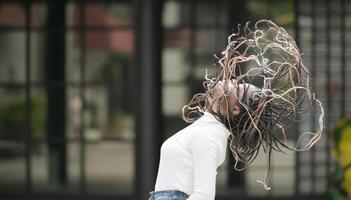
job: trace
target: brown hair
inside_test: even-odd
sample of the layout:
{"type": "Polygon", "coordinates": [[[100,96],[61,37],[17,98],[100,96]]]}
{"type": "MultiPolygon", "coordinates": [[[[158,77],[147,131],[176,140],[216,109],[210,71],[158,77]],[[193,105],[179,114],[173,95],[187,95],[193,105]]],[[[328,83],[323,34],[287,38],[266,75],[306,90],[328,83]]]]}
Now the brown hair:
{"type": "Polygon", "coordinates": [[[266,189],[270,189],[267,185],[269,176],[272,150],[284,152],[284,148],[295,151],[304,151],[309,149],[320,139],[323,128],[324,111],[321,103],[317,98],[313,78],[301,60],[301,53],[295,42],[285,30],[269,20],[258,20],[252,28],[248,21],[242,30],[238,25],[238,32],[231,34],[228,38],[228,45],[222,53],[222,57],[218,58],[218,65],[220,73],[210,78],[207,73],[203,82],[205,92],[195,94],[189,103],[182,108],[182,119],[190,123],[202,116],[205,110],[210,112],[227,127],[231,134],[228,139],[230,149],[235,160],[234,168],[239,171],[247,167],[238,168],[238,163],[251,164],[261,148],[268,154],[268,165],[265,177],[260,181],[266,189]],[[297,120],[298,115],[312,109],[317,101],[320,108],[319,122],[320,128],[315,132],[308,132],[302,133],[295,147],[288,146],[286,136],[286,129],[291,122],[297,120]],[[212,110],[212,106],[208,100],[219,81],[224,82],[224,94],[218,99],[224,99],[227,106],[227,116],[218,115],[212,110]],[[229,93],[228,84],[230,80],[235,80],[236,93],[243,92],[243,97],[239,99],[240,109],[240,115],[234,116],[228,111],[229,105],[226,97],[229,93]],[[250,85],[255,85],[261,89],[252,93],[248,91],[250,85]],[[307,137],[309,142],[303,145],[301,141],[307,137]],[[249,87],[239,87],[240,83],[249,87]]]}

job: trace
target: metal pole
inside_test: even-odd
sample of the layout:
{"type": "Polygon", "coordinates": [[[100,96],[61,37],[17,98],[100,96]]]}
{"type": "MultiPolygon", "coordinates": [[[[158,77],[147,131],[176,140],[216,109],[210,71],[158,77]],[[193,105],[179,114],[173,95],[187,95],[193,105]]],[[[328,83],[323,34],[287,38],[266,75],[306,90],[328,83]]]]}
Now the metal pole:
{"type": "Polygon", "coordinates": [[[61,83],[65,83],[65,12],[66,1],[48,1],[48,12],[47,23],[48,29],[46,35],[46,64],[45,68],[46,80],[49,85],[47,87],[47,132],[49,155],[49,178],[51,183],[58,186],[64,186],[67,181],[67,156],[65,132],[66,126],[66,95],[65,86],[61,83]]]}
{"type": "Polygon", "coordinates": [[[86,69],[85,61],[86,57],[85,34],[86,30],[85,17],[85,2],[82,0],[80,0],[79,3],[80,22],[79,25],[79,34],[80,42],[79,40],[80,56],[80,75],[79,94],[82,104],[81,108],[80,113],[81,122],[79,132],[79,138],[80,136],[79,144],[80,150],[79,148],[80,162],[80,191],[82,196],[86,196],[86,170],[85,166],[86,162],[86,141],[84,136],[85,128],[84,115],[84,111],[86,106],[85,89],[86,80],[85,79],[85,67],[86,69]]]}
{"type": "Polygon", "coordinates": [[[159,162],[159,152],[161,144],[162,117],[161,110],[161,62],[162,40],[162,26],[161,22],[162,4],[162,0],[136,0],[135,5],[135,31],[136,41],[135,46],[136,52],[135,63],[137,75],[136,84],[137,85],[135,94],[136,100],[136,137],[135,146],[136,150],[135,161],[135,177],[136,199],[143,200],[148,198],[148,192],[155,189],[154,188],[159,162]]]}
{"type": "Polygon", "coordinates": [[[340,104],[341,118],[347,117],[346,116],[346,69],[346,8],[346,0],[341,0],[341,8],[340,6],[341,12],[341,37],[341,41],[340,39],[341,45],[341,69],[340,73],[341,81],[341,89],[340,104]]]}
{"type": "MultiPolygon", "coordinates": [[[[298,46],[300,47],[299,43],[300,39],[300,35],[299,18],[300,14],[299,10],[300,0],[296,0],[295,2],[294,0],[294,5],[295,21],[294,26],[295,32],[294,30],[295,35],[295,39],[298,46]]],[[[294,154],[296,155],[295,160],[295,180],[294,184],[295,196],[299,196],[300,194],[299,182],[300,180],[300,154],[301,153],[297,152],[294,154]]],[[[298,139],[298,137],[296,133],[294,139],[296,143],[298,139]]],[[[298,123],[296,128],[299,129],[300,123],[298,123]]]]}
{"type": "MultiPolygon", "coordinates": [[[[228,30],[229,34],[239,31],[237,29],[237,24],[241,24],[241,29],[245,24],[245,23],[247,16],[247,11],[246,4],[248,3],[244,0],[240,0],[236,1],[227,0],[226,2],[228,5],[228,20],[229,18],[228,26],[228,30]]],[[[248,192],[246,189],[245,184],[245,175],[243,171],[235,171],[233,168],[235,162],[233,157],[231,153],[231,151],[228,151],[229,155],[228,158],[228,162],[229,164],[227,169],[228,171],[228,178],[227,176],[228,187],[233,188],[239,188],[243,190],[245,196],[247,196],[248,192]]],[[[239,166],[244,164],[240,163],[239,162],[239,166]]],[[[228,147],[229,149],[229,144],[228,147]]]]}
{"type": "MultiPolygon", "coordinates": [[[[317,49],[316,44],[317,46],[317,35],[318,33],[316,29],[316,16],[317,18],[316,11],[317,13],[316,8],[317,4],[316,0],[312,0],[311,2],[311,6],[312,10],[311,9],[312,27],[312,33],[311,48],[312,46],[311,59],[312,62],[311,67],[311,73],[314,78],[316,74],[316,68],[317,58],[316,54],[317,49]]],[[[310,164],[311,170],[311,184],[312,182],[311,189],[311,193],[316,193],[316,183],[317,179],[316,174],[316,151],[317,153],[316,148],[315,146],[311,148],[311,155],[310,153],[311,159],[311,166],[310,164]]],[[[313,111],[311,115],[311,122],[312,130],[315,130],[316,126],[315,118],[316,116],[316,111],[313,111]]]]}
{"type": "Polygon", "coordinates": [[[32,110],[31,87],[31,55],[30,57],[31,42],[30,37],[31,39],[31,1],[29,0],[24,4],[26,16],[26,84],[25,88],[26,104],[26,138],[25,136],[26,144],[26,192],[29,197],[32,193],[32,184],[31,163],[31,156],[32,150],[31,152],[32,138],[32,110]]]}
{"type": "MultiPolygon", "coordinates": [[[[330,126],[331,116],[331,108],[332,104],[331,97],[331,87],[330,89],[331,83],[331,50],[330,52],[331,46],[331,10],[330,8],[331,4],[330,0],[326,0],[325,2],[326,12],[327,16],[326,17],[327,22],[326,23],[326,65],[327,63],[326,72],[326,83],[328,90],[327,88],[326,105],[326,125],[327,129],[325,133],[323,134],[327,134],[326,137],[326,151],[327,159],[326,168],[327,168],[326,172],[326,176],[329,177],[331,164],[330,161],[330,142],[331,142],[329,134],[331,130],[330,126]]],[[[327,187],[329,187],[328,182],[326,186],[327,187]]]]}

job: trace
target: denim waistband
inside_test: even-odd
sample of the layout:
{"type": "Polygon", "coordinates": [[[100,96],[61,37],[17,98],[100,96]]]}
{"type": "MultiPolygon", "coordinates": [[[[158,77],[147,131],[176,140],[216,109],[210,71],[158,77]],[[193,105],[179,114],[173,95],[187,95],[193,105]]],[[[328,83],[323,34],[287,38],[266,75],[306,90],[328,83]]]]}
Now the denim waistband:
{"type": "Polygon", "coordinates": [[[171,199],[177,199],[174,197],[182,197],[186,198],[190,196],[189,195],[181,191],[177,190],[162,190],[158,191],[151,191],[149,192],[150,198],[151,199],[155,198],[156,200],[159,197],[165,197],[163,198],[169,197],[171,199]]]}

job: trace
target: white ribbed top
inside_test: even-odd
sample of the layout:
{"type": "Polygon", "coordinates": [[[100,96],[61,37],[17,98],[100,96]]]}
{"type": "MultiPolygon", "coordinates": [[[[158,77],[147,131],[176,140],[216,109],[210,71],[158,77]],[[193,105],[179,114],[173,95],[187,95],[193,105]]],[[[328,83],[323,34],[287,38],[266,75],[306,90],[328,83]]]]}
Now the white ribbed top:
{"type": "Polygon", "coordinates": [[[160,160],[156,182],[154,191],[167,190],[178,190],[186,193],[191,196],[187,200],[214,200],[215,195],[217,168],[224,162],[225,158],[228,137],[230,133],[227,128],[210,113],[205,111],[203,116],[194,122],[170,137],[162,144],[160,154],[160,160]]]}

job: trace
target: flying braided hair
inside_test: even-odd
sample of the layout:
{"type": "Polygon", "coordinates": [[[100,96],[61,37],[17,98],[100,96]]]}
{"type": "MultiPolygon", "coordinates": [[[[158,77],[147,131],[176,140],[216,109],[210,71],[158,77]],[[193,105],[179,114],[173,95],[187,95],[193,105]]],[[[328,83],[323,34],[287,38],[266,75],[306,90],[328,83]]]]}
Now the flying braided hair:
{"type": "Polygon", "coordinates": [[[304,151],[309,149],[322,137],[324,112],[321,102],[317,99],[316,88],[313,78],[302,62],[300,51],[294,40],[285,29],[268,20],[263,19],[256,22],[252,27],[248,21],[242,29],[238,24],[238,31],[228,36],[228,45],[222,52],[218,60],[219,73],[210,78],[207,71],[202,85],[206,92],[195,94],[188,104],[182,108],[182,119],[189,123],[193,122],[203,115],[206,110],[210,112],[227,127],[230,132],[228,141],[231,152],[235,160],[234,169],[243,170],[254,161],[261,148],[268,156],[268,165],[264,178],[257,181],[262,183],[265,189],[269,191],[268,180],[270,172],[272,149],[283,153],[286,149],[294,151],[304,151]],[[301,133],[294,147],[288,146],[286,132],[293,121],[297,121],[300,114],[310,111],[317,105],[319,109],[319,126],[318,130],[301,133]],[[219,96],[217,100],[226,102],[227,113],[225,117],[214,112],[210,99],[214,97],[214,91],[220,82],[224,94],[219,96]],[[240,109],[239,115],[233,115],[230,109],[230,103],[227,98],[232,90],[228,86],[230,82],[234,84],[237,98],[240,109]],[[258,89],[251,91],[253,87],[258,89]],[[237,165],[241,162],[245,165],[237,165]]]}

